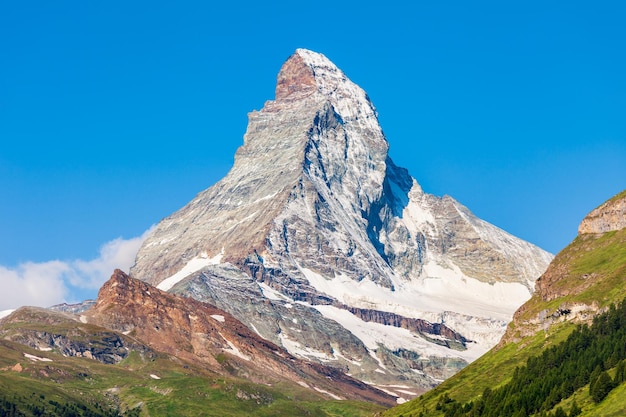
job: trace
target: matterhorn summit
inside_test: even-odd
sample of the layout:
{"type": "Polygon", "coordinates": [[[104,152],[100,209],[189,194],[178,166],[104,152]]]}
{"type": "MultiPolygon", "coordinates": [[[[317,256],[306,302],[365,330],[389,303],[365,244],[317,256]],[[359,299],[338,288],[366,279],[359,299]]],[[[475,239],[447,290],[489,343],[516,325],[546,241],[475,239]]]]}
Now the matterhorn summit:
{"type": "Polygon", "coordinates": [[[296,356],[342,368],[346,373],[402,398],[409,398],[441,382],[497,343],[516,309],[531,296],[535,280],[543,273],[553,256],[479,219],[454,199],[426,194],[405,169],[397,167],[388,156],[389,145],[378,122],[376,110],[364,91],[322,54],[299,48],[284,64],[278,76],[275,100],[266,102],[262,110],[251,112],[243,144],[237,151],[233,168],[222,180],[201,193],[183,208],[161,221],[139,251],[131,275],[164,290],[205,301],[232,314],[260,336],[282,346],[296,356]]]}

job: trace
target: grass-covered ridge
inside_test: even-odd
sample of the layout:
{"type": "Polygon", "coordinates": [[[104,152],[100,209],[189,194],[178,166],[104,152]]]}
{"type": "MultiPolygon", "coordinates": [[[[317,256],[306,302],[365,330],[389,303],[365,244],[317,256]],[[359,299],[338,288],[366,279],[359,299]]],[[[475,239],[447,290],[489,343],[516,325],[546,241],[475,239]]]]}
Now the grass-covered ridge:
{"type": "MultiPolygon", "coordinates": [[[[445,394],[438,399],[435,409],[443,412],[446,417],[466,416],[511,417],[547,414],[564,400],[572,396],[576,391],[588,386],[589,396],[594,404],[601,403],[612,390],[626,381],[626,302],[622,301],[617,307],[612,306],[608,312],[596,317],[592,326],[580,326],[564,341],[543,351],[540,355],[532,356],[527,360],[525,366],[515,368],[509,381],[499,387],[491,388],[487,387],[480,396],[473,400],[461,402],[445,394]]],[[[574,401],[570,407],[570,414],[579,407],[574,401]]]]}
{"type": "Polygon", "coordinates": [[[561,295],[548,301],[543,300],[540,294],[535,294],[521,309],[522,313],[518,315],[518,320],[529,320],[535,317],[542,310],[554,311],[561,305],[565,303],[581,303],[589,305],[596,303],[601,308],[617,302],[626,296],[625,288],[626,280],[626,228],[618,231],[608,232],[598,236],[591,234],[578,236],[572,243],[557,255],[551,264],[546,274],[558,274],[558,280],[551,284],[551,291],[561,295]]]}
{"type": "MultiPolygon", "coordinates": [[[[382,410],[381,406],[359,401],[329,401],[322,395],[295,384],[280,383],[271,386],[251,383],[245,380],[215,373],[172,356],[154,352],[148,355],[134,350],[119,364],[106,364],[87,358],[62,356],[59,352],[36,350],[19,343],[0,338],[0,416],[116,417],[199,416],[286,416],[301,415],[325,417],[352,417],[369,416],[382,410]]],[[[38,331],[51,333],[72,332],[80,339],[88,341],[90,330],[98,337],[98,326],[80,324],[81,331],[77,331],[64,321],[56,321],[44,326],[25,322],[26,331],[38,331]]],[[[19,323],[13,323],[4,331],[14,335],[19,332],[19,323]]]]}
{"type": "Polygon", "coordinates": [[[624,190],[617,194],[607,201],[609,204],[617,201],[621,199],[626,198],[626,190],[624,190]]]}
{"type": "Polygon", "coordinates": [[[617,307],[612,305],[607,312],[596,317],[592,326],[580,325],[563,341],[527,357],[524,366],[512,365],[521,359],[515,354],[516,344],[510,344],[477,362],[477,366],[470,372],[464,371],[435,390],[411,402],[388,411],[385,415],[394,416],[497,417],[535,416],[548,417],[597,415],[599,409],[612,410],[609,415],[622,415],[626,410],[626,398],[611,394],[624,392],[626,379],[626,301],[622,301],[617,307]],[[472,384],[465,377],[475,377],[481,370],[482,384],[472,384]]]}
{"type": "MultiPolygon", "coordinates": [[[[569,306],[590,306],[589,314],[597,314],[609,310],[611,305],[621,303],[626,297],[626,228],[602,234],[589,234],[579,236],[555,257],[544,277],[542,292],[538,291],[517,313],[507,332],[506,341],[433,390],[414,400],[386,411],[383,416],[456,416],[485,415],[504,416],[511,412],[529,416],[562,415],[578,414],[578,407],[582,416],[626,416],[626,385],[622,384],[612,388],[602,401],[595,402],[590,391],[590,383],[593,379],[586,361],[593,363],[592,373],[599,364],[594,362],[601,359],[600,372],[606,372],[613,385],[624,357],[613,349],[625,349],[626,341],[612,331],[604,330],[618,339],[609,339],[600,352],[595,350],[600,341],[596,340],[585,354],[592,354],[593,359],[579,357],[575,366],[569,363],[565,369],[544,365],[561,378],[574,370],[581,373],[575,375],[576,383],[563,382],[549,391],[526,393],[524,399],[514,398],[513,391],[519,391],[522,385],[534,390],[530,376],[536,376],[543,387],[554,375],[541,374],[542,370],[535,365],[545,356],[560,350],[569,351],[562,343],[576,344],[570,338],[579,338],[581,329],[572,316],[568,311],[569,306]],[[487,405],[487,400],[493,394],[489,407],[510,407],[506,412],[499,408],[490,408],[494,414],[477,412],[481,405],[487,405]],[[519,380],[521,369],[530,370],[523,382],[519,380]],[[536,397],[533,406],[524,402],[529,397],[536,397]],[[562,318],[551,319],[558,311],[564,311],[562,318]],[[560,389],[565,395],[557,395],[560,389]]],[[[617,308],[619,320],[625,321],[626,311],[617,308]]],[[[611,201],[626,197],[626,191],[612,197],[611,201]]],[[[559,358],[558,363],[567,361],[559,358]]]]}

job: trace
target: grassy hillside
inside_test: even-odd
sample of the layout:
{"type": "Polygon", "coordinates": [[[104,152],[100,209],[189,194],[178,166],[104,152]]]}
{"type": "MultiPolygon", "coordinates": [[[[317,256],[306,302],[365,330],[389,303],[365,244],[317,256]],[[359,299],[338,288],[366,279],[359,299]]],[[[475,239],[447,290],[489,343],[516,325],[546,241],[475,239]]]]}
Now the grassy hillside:
{"type": "Polygon", "coordinates": [[[166,355],[157,354],[149,359],[144,359],[134,352],[118,365],[106,365],[92,359],[63,356],[53,352],[44,352],[5,340],[0,340],[0,416],[124,416],[128,417],[143,416],[291,416],[296,415],[319,416],[365,416],[380,411],[382,407],[362,402],[340,401],[329,401],[318,395],[295,384],[276,386],[255,385],[246,381],[222,376],[206,371],[166,355]]]}
{"type": "MultiPolygon", "coordinates": [[[[564,342],[577,328],[578,323],[586,316],[577,316],[568,309],[573,305],[587,305],[597,314],[626,298],[626,229],[598,235],[583,235],[578,237],[556,257],[546,274],[551,274],[554,279],[542,294],[536,294],[518,313],[509,327],[506,337],[507,343],[495,348],[434,390],[410,402],[386,411],[383,416],[444,416],[447,408],[445,404],[455,402],[461,404],[480,401],[482,397],[512,381],[516,368],[520,368],[542,356],[544,352],[564,342]]],[[[555,414],[560,406],[568,415],[574,402],[580,407],[582,416],[596,416],[623,415],[626,411],[626,399],[623,395],[626,389],[623,384],[612,390],[606,398],[599,402],[594,402],[590,394],[590,385],[586,383],[576,389],[565,399],[541,411],[555,414]]],[[[603,365],[612,379],[616,371],[616,364],[609,362],[603,365]]],[[[446,415],[473,415],[450,412],[446,415]]],[[[539,412],[529,415],[546,415],[539,412]]]]}

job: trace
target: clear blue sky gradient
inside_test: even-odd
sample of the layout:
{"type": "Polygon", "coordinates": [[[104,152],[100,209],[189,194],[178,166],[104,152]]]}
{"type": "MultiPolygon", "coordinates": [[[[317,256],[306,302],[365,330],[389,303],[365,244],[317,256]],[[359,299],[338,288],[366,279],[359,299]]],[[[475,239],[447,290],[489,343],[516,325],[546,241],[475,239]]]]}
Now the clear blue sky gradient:
{"type": "Polygon", "coordinates": [[[102,244],[118,237],[135,238],[225,175],[246,129],[248,113],[274,97],[275,78],[282,64],[299,46],[323,53],[368,93],[377,108],[395,163],[408,169],[428,193],[451,195],[483,219],[555,253],[571,241],[584,214],[626,187],[626,2],[466,1],[430,2],[217,2],[171,2],[139,1],[79,2],[9,1],[0,7],[0,265],[11,267],[23,262],[94,258],[102,244]]]}

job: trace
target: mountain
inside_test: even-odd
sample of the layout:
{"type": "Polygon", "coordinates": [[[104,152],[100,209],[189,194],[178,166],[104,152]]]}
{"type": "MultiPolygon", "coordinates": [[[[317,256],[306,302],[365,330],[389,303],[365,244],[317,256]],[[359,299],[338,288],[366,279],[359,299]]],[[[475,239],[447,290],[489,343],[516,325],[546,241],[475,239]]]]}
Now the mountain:
{"type": "Polygon", "coordinates": [[[623,370],[626,366],[626,295],[623,288],[626,277],[626,190],[599,206],[584,218],[579,227],[578,236],[557,255],[545,272],[537,281],[536,290],[531,299],[517,310],[502,340],[495,348],[432,391],[415,400],[387,411],[384,416],[454,415],[459,416],[516,415],[524,409],[522,415],[536,415],[553,416],[561,415],[604,416],[622,416],[626,411],[626,378],[623,370]],[[599,396],[598,380],[603,373],[607,389],[599,396]],[[505,410],[505,404],[518,404],[505,410]]]}
{"type": "Polygon", "coordinates": [[[243,144],[236,152],[234,166],[222,180],[196,196],[190,203],[160,222],[139,251],[130,275],[166,291],[209,303],[233,315],[261,337],[308,361],[331,365],[399,397],[408,398],[433,387],[496,345],[516,309],[531,296],[536,278],[542,274],[553,256],[533,245],[523,241],[482,220],[449,196],[438,197],[425,193],[408,171],[395,165],[388,155],[389,145],[378,122],[376,110],[365,92],[323,55],[299,48],[282,66],[277,79],[275,100],[266,102],[262,110],[251,112],[243,144]]]}
{"type": "Polygon", "coordinates": [[[152,348],[189,362],[204,363],[213,371],[221,370],[228,361],[228,373],[255,383],[270,385],[279,381],[288,381],[324,393],[335,399],[355,399],[376,403],[389,404],[391,397],[356,380],[347,376],[337,369],[307,362],[289,355],[285,350],[263,339],[225,311],[195,300],[171,295],[140,281],[131,278],[117,269],[111,279],[102,287],[96,305],[81,316],[84,321],[126,334],[131,334],[139,340],[146,341],[152,348]]]}
{"type": "Polygon", "coordinates": [[[283,349],[261,338],[227,313],[205,303],[172,295],[132,278],[117,270],[102,288],[93,307],[78,314],[24,306],[0,321],[0,416],[9,410],[8,404],[25,415],[149,415],[153,416],[166,415],[292,415],[296,409],[304,415],[366,415],[395,403],[395,398],[346,375],[338,369],[298,359],[283,349]]]}

